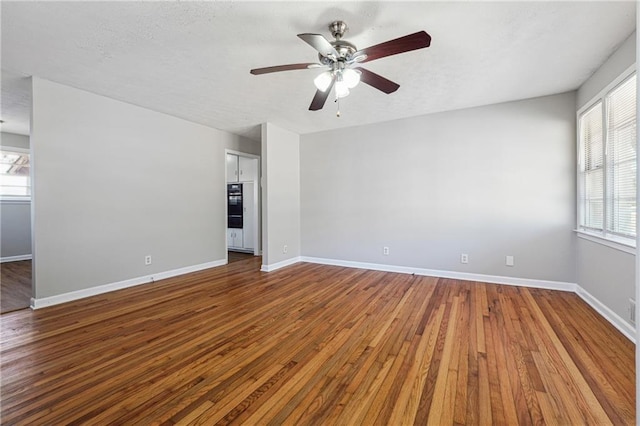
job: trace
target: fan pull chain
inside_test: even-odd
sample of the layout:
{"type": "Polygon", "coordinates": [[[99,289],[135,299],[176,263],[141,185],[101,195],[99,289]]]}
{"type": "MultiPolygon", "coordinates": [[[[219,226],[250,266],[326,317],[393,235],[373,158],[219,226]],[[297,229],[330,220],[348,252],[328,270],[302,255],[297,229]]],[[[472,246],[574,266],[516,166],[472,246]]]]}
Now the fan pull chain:
{"type": "Polygon", "coordinates": [[[336,98],[337,107],[337,111],[336,115],[339,119],[341,115],[340,110],[340,103],[339,99],[341,98],[336,98]]]}

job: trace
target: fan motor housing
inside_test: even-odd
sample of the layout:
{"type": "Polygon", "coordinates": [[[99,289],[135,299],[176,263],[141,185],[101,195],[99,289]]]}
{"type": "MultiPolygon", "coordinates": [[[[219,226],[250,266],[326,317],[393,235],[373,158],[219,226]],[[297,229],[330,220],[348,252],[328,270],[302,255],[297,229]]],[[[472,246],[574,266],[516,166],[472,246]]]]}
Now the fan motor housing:
{"type": "Polygon", "coordinates": [[[336,40],[331,43],[339,54],[341,58],[349,59],[357,50],[355,45],[345,40],[336,40]]]}
{"type": "MultiPolygon", "coordinates": [[[[346,61],[350,59],[357,50],[356,46],[349,42],[345,40],[338,40],[330,42],[339,54],[338,61],[346,61]]],[[[326,65],[330,65],[333,61],[331,59],[320,54],[318,54],[319,59],[322,64],[326,65]]]]}

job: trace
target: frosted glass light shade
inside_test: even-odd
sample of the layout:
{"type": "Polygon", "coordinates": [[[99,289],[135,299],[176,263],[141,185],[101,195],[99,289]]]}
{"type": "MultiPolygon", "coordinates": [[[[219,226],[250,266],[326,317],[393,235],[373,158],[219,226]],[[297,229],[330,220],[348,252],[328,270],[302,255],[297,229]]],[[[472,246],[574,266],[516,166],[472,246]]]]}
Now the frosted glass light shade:
{"type": "Polygon", "coordinates": [[[336,97],[339,98],[343,98],[349,95],[349,89],[347,85],[344,81],[336,81],[335,85],[335,89],[336,97]]]}
{"type": "Polygon", "coordinates": [[[327,71],[326,71],[317,76],[314,80],[314,83],[318,90],[325,92],[329,87],[333,79],[332,74],[331,72],[327,71]]]}
{"type": "Polygon", "coordinates": [[[357,86],[360,81],[360,75],[361,75],[360,71],[355,70],[348,68],[342,72],[342,74],[343,80],[349,89],[351,89],[357,86]]]}

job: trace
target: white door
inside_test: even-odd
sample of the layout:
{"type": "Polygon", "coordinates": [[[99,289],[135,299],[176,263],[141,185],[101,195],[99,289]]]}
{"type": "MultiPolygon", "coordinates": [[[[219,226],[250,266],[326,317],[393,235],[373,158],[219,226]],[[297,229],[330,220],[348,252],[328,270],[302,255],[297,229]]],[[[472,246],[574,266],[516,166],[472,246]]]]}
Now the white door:
{"type": "Polygon", "coordinates": [[[251,181],[249,182],[258,181],[258,160],[254,158],[239,156],[238,174],[238,180],[242,182],[251,181]]]}
{"type": "Polygon", "coordinates": [[[253,181],[248,183],[243,183],[243,248],[253,250],[254,248],[254,238],[255,232],[254,227],[255,204],[254,191],[254,185],[253,181]]]}
{"type": "Polygon", "coordinates": [[[238,182],[238,156],[231,154],[227,154],[226,160],[227,168],[227,179],[226,177],[227,182],[238,182]]]}

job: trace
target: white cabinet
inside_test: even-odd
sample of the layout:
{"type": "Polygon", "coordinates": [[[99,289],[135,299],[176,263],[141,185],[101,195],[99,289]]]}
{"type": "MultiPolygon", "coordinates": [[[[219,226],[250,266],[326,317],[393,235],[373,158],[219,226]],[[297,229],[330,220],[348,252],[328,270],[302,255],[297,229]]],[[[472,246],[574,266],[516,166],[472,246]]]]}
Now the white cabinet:
{"type": "Polygon", "coordinates": [[[238,174],[239,168],[238,156],[231,154],[227,154],[226,162],[227,166],[227,179],[226,177],[227,182],[238,182],[238,174]]]}
{"type": "Polygon", "coordinates": [[[255,158],[240,156],[233,154],[227,154],[227,182],[235,182],[258,181],[258,160],[255,158]]]}
{"type": "Polygon", "coordinates": [[[258,159],[241,156],[240,155],[238,165],[238,180],[242,182],[251,181],[249,182],[258,181],[258,159]]]}
{"type": "Polygon", "coordinates": [[[227,230],[227,243],[229,248],[243,248],[243,229],[229,228],[227,230]]]}

